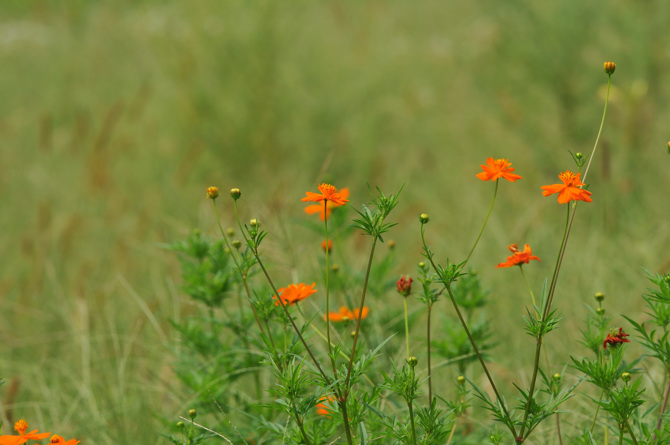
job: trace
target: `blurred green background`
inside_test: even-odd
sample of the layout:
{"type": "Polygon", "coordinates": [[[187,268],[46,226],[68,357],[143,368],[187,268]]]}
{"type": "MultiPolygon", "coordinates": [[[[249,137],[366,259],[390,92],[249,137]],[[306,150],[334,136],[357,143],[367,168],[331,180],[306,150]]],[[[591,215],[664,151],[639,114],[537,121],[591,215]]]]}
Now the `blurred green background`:
{"type": "MultiPolygon", "coordinates": [[[[541,195],[539,186],[558,182],[557,173],[574,167],[568,151],[590,153],[601,118],[607,81],[603,61],[617,62],[605,130],[589,176],[594,203],[579,207],[555,301],[565,315],[560,336],[547,339],[561,364],[572,351],[593,292],[605,292],[609,314],[625,313],[644,319],[640,296],[647,285],[641,266],[658,273],[670,269],[669,162],[670,42],[667,31],[670,3],[663,1],[536,2],[528,0],[451,2],[437,1],[165,1],[3,0],[0,4],[0,219],[2,223],[0,285],[0,376],[9,381],[0,390],[4,418],[26,417],[31,425],[102,445],[121,443],[161,443],[162,420],[185,414],[189,401],[170,373],[175,335],[167,322],[185,311],[176,258],[158,245],[183,238],[195,226],[214,235],[215,223],[204,189],[215,184],[223,190],[223,220],[232,223],[226,189],[240,187],[243,218],[258,217],[269,232],[267,252],[278,275],[289,281],[289,271],[317,261],[305,245],[302,195],[324,179],[350,190],[353,207],[368,201],[367,183],[392,193],[405,184],[395,218],[400,224],[390,233],[401,253],[397,274],[412,272],[420,258],[417,213],[431,214],[428,237],[439,258],[464,258],[486,212],[494,186],[474,178],[487,156],[510,158],[523,180],[501,184],[495,211],[472,263],[491,289],[493,324],[507,339],[501,348],[533,348],[521,331],[521,312],[527,303],[521,278],[513,271],[492,269],[507,256],[508,243],[529,243],[543,261],[527,269],[535,287],[552,271],[566,208],[541,195]]],[[[502,354],[495,358],[514,375],[516,362],[502,354]]],[[[366,244],[355,243],[362,264],[366,244]]]]}

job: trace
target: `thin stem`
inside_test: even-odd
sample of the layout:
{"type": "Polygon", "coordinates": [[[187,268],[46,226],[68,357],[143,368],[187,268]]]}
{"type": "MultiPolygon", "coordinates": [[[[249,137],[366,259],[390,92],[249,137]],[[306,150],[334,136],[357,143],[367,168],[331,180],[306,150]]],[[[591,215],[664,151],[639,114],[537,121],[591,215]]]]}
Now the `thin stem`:
{"type": "Polygon", "coordinates": [[[607,108],[609,97],[611,81],[611,73],[608,77],[608,81],[605,104],[602,117],[598,133],[588,162],[587,167],[584,172],[584,176],[582,178],[582,182],[585,182],[586,177],[588,172],[599,141],[604,124],[607,108]]]}
{"type": "Polygon", "coordinates": [[[326,326],[328,349],[328,354],[330,358],[332,367],[333,369],[334,377],[337,381],[337,368],[335,358],[332,353],[330,327],[330,309],[329,300],[330,302],[329,293],[329,275],[330,271],[329,260],[328,231],[327,204],[328,200],[324,200],[324,228],[325,234],[326,274],[326,326]]]}
{"type": "Polygon", "coordinates": [[[407,297],[403,297],[404,307],[405,327],[406,341],[406,345],[407,359],[408,361],[410,357],[409,338],[408,315],[407,297]]]}
{"type": "Polygon", "coordinates": [[[625,427],[627,428],[630,435],[635,445],[638,445],[638,443],[632,429],[628,420],[626,420],[626,422],[625,427]]]}
{"type": "MultiPolygon", "coordinates": [[[[656,431],[660,431],[662,424],[664,414],[667,406],[668,400],[670,393],[670,375],[666,374],[666,387],[664,393],[663,399],[659,413],[659,418],[657,422],[656,431]]],[[[654,441],[657,437],[656,432],[654,434],[654,441]]]]}
{"type": "Polygon", "coordinates": [[[288,311],[288,306],[280,296],[274,283],[266,269],[255,246],[249,240],[242,229],[242,226],[238,216],[236,201],[234,201],[235,214],[243,236],[256,260],[272,289],[273,294],[277,296],[277,300],[282,307],[287,317],[293,328],[319,372],[328,386],[332,385],[320,364],[307,344],[300,330],[297,326],[293,318],[288,311]]]}
{"type": "MultiPolygon", "coordinates": [[[[590,430],[591,433],[593,433],[595,426],[597,418],[599,412],[600,404],[598,404],[594,416],[590,430]]],[[[604,389],[602,389],[599,398],[599,402],[601,401],[604,394],[604,389]]]]}
{"type": "MultiPolygon", "coordinates": [[[[520,271],[531,297],[532,303],[535,308],[536,306],[536,302],[533,291],[525,274],[523,267],[523,263],[522,262],[519,266],[520,271]]],[[[536,316],[540,316],[539,315],[536,311],[536,316]]]]}
{"type": "MultiPolygon", "coordinates": [[[[502,409],[507,419],[512,423],[511,419],[503,400],[493,380],[480,352],[470,332],[459,308],[452,291],[450,285],[444,284],[453,306],[470,342],[491,386],[502,409]]],[[[425,252],[430,252],[425,241],[424,226],[422,223],[421,228],[421,236],[423,247],[425,252]]],[[[435,272],[437,273],[438,269],[432,258],[432,254],[427,256],[435,272]]],[[[508,426],[516,439],[517,436],[516,430],[513,425],[508,426]]]]}
{"type": "MultiPolygon", "coordinates": [[[[362,317],[359,316],[357,322],[349,364],[347,374],[345,381],[345,400],[348,395],[350,390],[349,385],[356,349],[357,341],[359,336],[362,317]]],[[[377,237],[375,237],[371,249],[368,261],[361,298],[361,302],[359,306],[359,314],[363,314],[363,311],[368,284],[371,268],[377,241],[377,237]]]]}
{"type": "MultiPolygon", "coordinates": [[[[417,439],[415,425],[413,406],[412,400],[407,400],[407,403],[409,411],[411,430],[412,438],[412,442],[416,445],[417,443],[417,439]]],[[[411,378],[413,382],[414,380],[414,371],[412,367],[411,369],[411,378]]]]}
{"type": "Polygon", "coordinates": [[[497,194],[499,182],[498,178],[495,183],[495,187],[493,196],[487,215],[485,219],[482,227],[475,242],[470,251],[463,265],[463,267],[466,265],[474,251],[483,233],[488,221],[489,217],[490,217],[497,194]]]}
{"type": "Polygon", "coordinates": [[[558,435],[559,445],[561,445],[563,444],[562,440],[560,423],[559,414],[557,411],[556,416],[557,434],[558,435]]]}
{"type": "Polygon", "coordinates": [[[458,417],[457,417],[454,422],[452,429],[450,432],[448,439],[445,445],[450,445],[450,444],[455,432],[457,424],[456,422],[458,419],[458,417]]]}
{"type": "Polygon", "coordinates": [[[428,309],[427,316],[427,336],[426,334],[427,342],[427,361],[428,383],[428,397],[429,407],[432,403],[432,383],[431,360],[431,332],[430,325],[431,321],[432,303],[429,303],[427,309],[428,309]]]}

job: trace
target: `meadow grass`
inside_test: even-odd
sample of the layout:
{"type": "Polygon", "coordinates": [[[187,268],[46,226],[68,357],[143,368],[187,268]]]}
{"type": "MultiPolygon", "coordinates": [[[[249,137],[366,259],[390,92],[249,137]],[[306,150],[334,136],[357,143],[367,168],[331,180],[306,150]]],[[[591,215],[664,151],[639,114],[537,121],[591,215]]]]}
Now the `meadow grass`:
{"type": "MultiPolygon", "coordinates": [[[[173,376],[172,367],[180,339],[168,323],[195,311],[181,294],[178,261],[158,246],[185,237],[194,227],[216,235],[216,224],[203,191],[205,186],[240,187],[245,193],[245,206],[270,234],[266,247],[275,275],[286,276],[318,266],[304,239],[322,240],[306,224],[299,198],[324,178],[350,188],[355,207],[369,200],[366,183],[393,191],[405,185],[395,216],[400,225],[391,234],[399,254],[388,280],[413,271],[421,256],[416,214],[431,214],[430,245],[451,257],[465,256],[476,234],[473,226],[484,217],[491,190],[472,179],[487,156],[511,158],[525,185],[502,195],[472,264],[491,290],[491,326],[505,337],[494,358],[500,374],[514,376],[531,356],[516,357],[509,352],[532,347],[519,331],[525,293],[521,280],[495,269],[508,244],[528,242],[543,260],[529,277],[536,289],[551,271],[564,213],[538,191],[572,163],[566,150],[590,152],[604,100],[602,62],[613,59],[618,65],[602,143],[589,179],[595,202],[580,210],[561,275],[556,302],[564,314],[560,338],[547,338],[557,364],[568,360],[594,292],[606,292],[609,315],[624,313],[644,319],[640,295],[648,285],[640,267],[661,273],[670,269],[670,215],[667,202],[669,64],[664,18],[670,14],[667,2],[571,1],[549,4],[486,1],[448,4],[439,1],[259,2],[181,2],[5,1],[0,6],[0,59],[4,68],[0,85],[0,198],[2,227],[0,289],[3,300],[0,367],[5,420],[28,417],[43,430],[65,430],[86,443],[165,443],[156,433],[189,408],[190,395],[173,376]]],[[[364,267],[365,245],[352,241],[353,265],[364,267]]],[[[234,225],[232,215],[223,213],[224,226],[234,225]]],[[[435,315],[450,310],[443,300],[435,315]]]]}

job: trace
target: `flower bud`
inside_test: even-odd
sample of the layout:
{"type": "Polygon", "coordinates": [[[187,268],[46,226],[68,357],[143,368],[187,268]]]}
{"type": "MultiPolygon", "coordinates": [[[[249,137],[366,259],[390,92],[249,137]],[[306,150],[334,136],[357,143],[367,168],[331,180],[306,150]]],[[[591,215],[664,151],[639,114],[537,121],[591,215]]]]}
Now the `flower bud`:
{"type": "Polygon", "coordinates": [[[408,363],[410,367],[414,368],[417,365],[418,361],[418,359],[414,356],[412,356],[408,358],[407,363],[408,363]]]}
{"type": "Polygon", "coordinates": [[[604,68],[607,74],[609,75],[613,74],[616,68],[616,66],[614,62],[605,62],[604,64],[604,68]]]}
{"type": "Polygon", "coordinates": [[[407,297],[409,296],[411,292],[411,288],[412,278],[410,277],[401,276],[401,278],[396,282],[397,290],[402,296],[407,297]]]}
{"type": "Polygon", "coordinates": [[[333,264],[331,267],[331,271],[334,272],[338,272],[339,270],[339,265],[337,264],[333,264]]]}
{"type": "Polygon", "coordinates": [[[601,316],[603,316],[605,313],[605,309],[601,307],[600,307],[596,309],[597,314],[601,316]]]}
{"type": "Polygon", "coordinates": [[[423,213],[419,215],[419,219],[421,223],[421,224],[425,224],[429,222],[430,220],[430,219],[428,215],[429,214],[423,213]]]}
{"type": "Polygon", "coordinates": [[[232,188],[230,191],[230,193],[231,197],[235,200],[239,199],[241,195],[241,192],[239,188],[232,188]]]}
{"type": "Polygon", "coordinates": [[[332,240],[328,240],[327,242],[324,240],[321,245],[322,249],[323,250],[328,252],[329,254],[332,250],[332,246],[333,246],[332,240]]]}
{"type": "Polygon", "coordinates": [[[460,375],[457,379],[457,383],[460,385],[464,385],[466,381],[466,378],[464,376],[460,375]]]}
{"type": "Polygon", "coordinates": [[[426,263],[422,261],[418,263],[418,267],[421,269],[424,269],[426,267],[426,263]]]}
{"type": "Polygon", "coordinates": [[[241,246],[241,241],[237,240],[235,240],[232,242],[232,246],[236,249],[239,249],[241,246]]]}
{"type": "Polygon", "coordinates": [[[251,227],[255,227],[259,226],[259,223],[257,219],[251,219],[250,221],[250,225],[251,227]]]}
{"type": "Polygon", "coordinates": [[[178,421],[176,425],[179,429],[183,429],[185,426],[184,422],[182,421],[178,421]]]}
{"type": "Polygon", "coordinates": [[[228,237],[232,237],[234,235],[235,231],[233,228],[227,228],[226,231],[226,233],[228,237]]]}
{"type": "Polygon", "coordinates": [[[594,299],[595,297],[596,301],[601,302],[603,301],[605,297],[603,293],[601,292],[597,292],[594,296],[594,299]]]}
{"type": "Polygon", "coordinates": [[[353,338],[355,338],[356,334],[356,331],[354,330],[350,332],[350,336],[353,338]]]}
{"type": "Polygon", "coordinates": [[[195,419],[197,413],[195,409],[190,409],[188,413],[188,414],[191,419],[195,419]]]}
{"type": "Polygon", "coordinates": [[[575,154],[575,158],[578,160],[581,160],[583,158],[583,154],[582,152],[578,152],[575,154]]]}
{"type": "Polygon", "coordinates": [[[387,244],[389,248],[390,249],[394,249],[396,245],[396,242],[393,240],[389,240],[387,243],[387,244]]]}
{"type": "Polygon", "coordinates": [[[622,373],[621,377],[624,382],[629,382],[631,378],[631,374],[629,372],[626,372],[622,373]]]}
{"type": "Polygon", "coordinates": [[[218,187],[217,187],[211,186],[213,187],[208,187],[206,190],[206,194],[209,199],[216,199],[219,195],[219,191],[218,187]]]}
{"type": "Polygon", "coordinates": [[[557,373],[555,373],[552,378],[553,378],[554,381],[558,383],[559,381],[560,383],[561,378],[561,374],[557,373]]]}

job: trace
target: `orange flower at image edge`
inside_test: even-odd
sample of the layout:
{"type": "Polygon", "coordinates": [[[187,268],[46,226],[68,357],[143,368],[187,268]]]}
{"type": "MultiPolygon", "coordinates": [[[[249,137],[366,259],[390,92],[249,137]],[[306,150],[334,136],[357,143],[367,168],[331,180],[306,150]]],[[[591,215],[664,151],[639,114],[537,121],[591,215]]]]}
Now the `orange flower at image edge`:
{"type": "MultiPolygon", "coordinates": [[[[323,317],[325,321],[327,319],[334,322],[338,322],[354,320],[358,320],[359,318],[360,309],[358,307],[352,311],[346,306],[341,306],[338,312],[331,312],[326,316],[325,314],[323,317]]],[[[364,306],[361,314],[359,319],[365,319],[369,312],[369,307],[364,306]]]]}
{"type": "Polygon", "coordinates": [[[543,190],[543,194],[545,197],[558,192],[558,203],[562,204],[570,202],[571,200],[578,201],[592,202],[590,196],[592,193],[580,187],[587,185],[581,182],[580,177],[581,173],[574,174],[570,171],[566,171],[558,175],[561,180],[562,180],[563,184],[555,184],[541,187],[543,190]]]}
{"type": "Polygon", "coordinates": [[[525,243],[523,251],[519,251],[517,244],[511,244],[508,248],[513,254],[507,258],[507,261],[503,263],[499,263],[495,268],[501,268],[510,267],[518,265],[521,266],[524,264],[528,264],[530,260],[534,260],[541,261],[539,257],[532,255],[532,251],[529,245],[525,243]]]}
{"type": "MultiPolygon", "coordinates": [[[[292,284],[285,288],[279,288],[278,291],[279,294],[284,303],[292,306],[298,302],[308,297],[312,294],[317,292],[315,288],[315,282],[310,286],[303,283],[298,284],[292,284]]],[[[275,305],[278,306],[280,305],[279,301],[275,301],[275,305]]],[[[276,294],[272,299],[277,300],[276,294]]]]}
{"type": "Polygon", "coordinates": [[[20,435],[4,435],[0,436],[0,445],[18,445],[23,444],[29,440],[40,440],[49,436],[52,433],[38,433],[37,429],[27,433],[28,425],[25,420],[21,419],[15,423],[15,429],[20,435]]]}
{"type": "Polygon", "coordinates": [[[322,194],[322,195],[310,192],[306,192],[307,196],[301,200],[307,202],[309,201],[314,202],[327,201],[326,203],[325,210],[323,204],[316,204],[310,205],[305,208],[305,212],[309,214],[314,214],[319,213],[320,219],[323,220],[330,217],[332,209],[342,206],[348,201],[349,193],[349,188],[344,188],[339,191],[333,186],[328,184],[322,184],[318,187],[322,194]]]}
{"type": "Polygon", "coordinates": [[[486,161],[486,165],[480,165],[483,170],[484,171],[476,175],[480,179],[484,181],[493,181],[497,180],[501,177],[509,181],[514,182],[519,179],[523,179],[520,175],[514,174],[515,169],[511,167],[511,163],[506,159],[496,159],[489,157],[486,161]]]}

